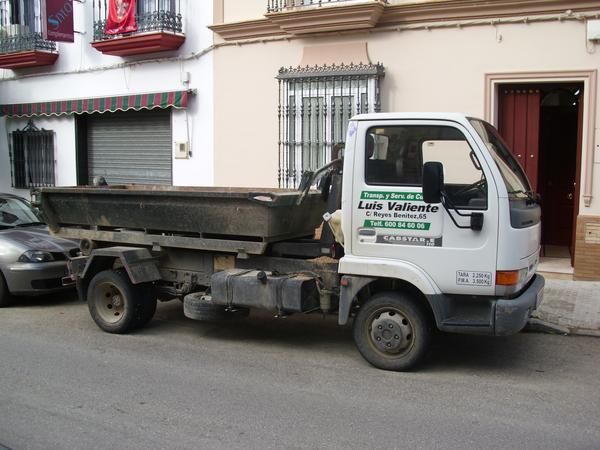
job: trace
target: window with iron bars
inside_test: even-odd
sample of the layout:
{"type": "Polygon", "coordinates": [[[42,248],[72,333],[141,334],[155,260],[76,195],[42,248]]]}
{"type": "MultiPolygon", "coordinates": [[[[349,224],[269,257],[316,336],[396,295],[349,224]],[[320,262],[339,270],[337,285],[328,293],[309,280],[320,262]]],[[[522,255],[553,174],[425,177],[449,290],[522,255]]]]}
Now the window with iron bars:
{"type": "Polygon", "coordinates": [[[352,65],[307,67],[301,68],[281,68],[277,77],[279,84],[279,105],[278,109],[279,127],[279,157],[278,182],[280,187],[293,188],[298,186],[305,171],[313,171],[339,156],[338,152],[345,144],[348,122],[351,117],[357,114],[381,111],[380,82],[384,75],[384,70],[381,64],[352,65]]]}
{"type": "Polygon", "coordinates": [[[39,130],[29,125],[23,130],[12,131],[10,140],[11,148],[10,154],[11,162],[11,173],[12,187],[17,188],[46,187],[55,185],[54,131],[46,130],[39,130]]]}

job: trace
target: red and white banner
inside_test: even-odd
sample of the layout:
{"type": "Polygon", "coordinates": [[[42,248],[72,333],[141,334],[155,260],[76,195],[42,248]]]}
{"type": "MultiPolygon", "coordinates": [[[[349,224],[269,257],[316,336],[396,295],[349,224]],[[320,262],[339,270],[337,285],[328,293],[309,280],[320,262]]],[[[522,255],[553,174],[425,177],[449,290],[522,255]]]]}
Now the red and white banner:
{"type": "Polygon", "coordinates": [[[119,34],[137,31],[136,16],[136,0],[109,0],[107,20],[105,33],[110,35],[115,34],[119,34]]]}

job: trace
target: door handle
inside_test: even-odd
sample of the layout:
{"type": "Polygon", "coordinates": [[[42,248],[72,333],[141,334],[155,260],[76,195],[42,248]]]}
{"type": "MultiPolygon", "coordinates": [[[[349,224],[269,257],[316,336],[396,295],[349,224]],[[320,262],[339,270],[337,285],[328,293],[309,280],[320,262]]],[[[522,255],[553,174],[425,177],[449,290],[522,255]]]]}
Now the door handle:
{"type": "Polygon", "coordinates": [[[572,200],[573,200],[573,193],[569,193],[567,196],[567,199],[572,200]]]}
{"type": "Polygon", "coordinates": [[[358,230],[358,234],[361,236],[375,236],[376,234],[376,230],[373,228],[359,228],[358,230]]]}

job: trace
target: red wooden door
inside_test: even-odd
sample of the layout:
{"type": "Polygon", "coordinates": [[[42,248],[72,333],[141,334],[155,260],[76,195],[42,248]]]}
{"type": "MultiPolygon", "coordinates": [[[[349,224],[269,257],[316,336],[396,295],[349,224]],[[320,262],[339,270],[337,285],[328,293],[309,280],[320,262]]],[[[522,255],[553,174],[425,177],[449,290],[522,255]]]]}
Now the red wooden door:
{"type": "Polygon", "coordinates": [[[502,136],[523,168],[531,184],[533,191],[537,193],[538,183],[539,138],[540,126],[540,110],[541,102],[539,89],[521,89],[509,87],[500,87],[499,98],[499,131],[502,136]]]}

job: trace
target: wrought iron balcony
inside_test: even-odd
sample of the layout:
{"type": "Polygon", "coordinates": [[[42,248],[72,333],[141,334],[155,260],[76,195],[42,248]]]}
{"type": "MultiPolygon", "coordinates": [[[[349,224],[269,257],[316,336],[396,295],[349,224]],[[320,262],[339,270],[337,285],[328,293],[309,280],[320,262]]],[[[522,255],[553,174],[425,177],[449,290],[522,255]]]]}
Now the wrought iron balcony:
{"type": "Polygon", "coordinates": [[[44,39],[41,32],[36,30],[41,30],[40,17],[31,18],[20,16],[15,14],[11,14],[9,9],[0,9],[0,32],[0,68],[14,69],[32,67],[53,64],[58,56],[56,49],[56,43],[44,39]],[[27,24],[12,23],[20,20],[27,24]]]}
{"type": "Polygon", "coordinates": [[[297,35],[316,33],[365,29],[374,28],[385,10],[387,0],[269,0],[268,5],[269,9],[265,17],[272,23],[278,26],[288,34],[297,35]]]}
{"type": "Polygon", "coordinates": [[[183,32],[183,18],[181,12],[181,0],[138,0],[137,5],[137,14],[135,14],[135,30],[121,33],[111,33],[107,31],[107,21],[109,0],[93,0],[94,29],[94,40],[92,46],[103,53],[112,55],[123,56],[179,49],[185,39],[183,32]]]}
{"type": "MultiPolygon", "coordinates": [[[[309,7],[318,7],[330,5],[335,3],[352,2],[357,3],[357,0],[267,0],[267,13],[291,11],[309,7]]],[[[387,0],[383,0],[383,3],[387,3],[387,0]]]]}

